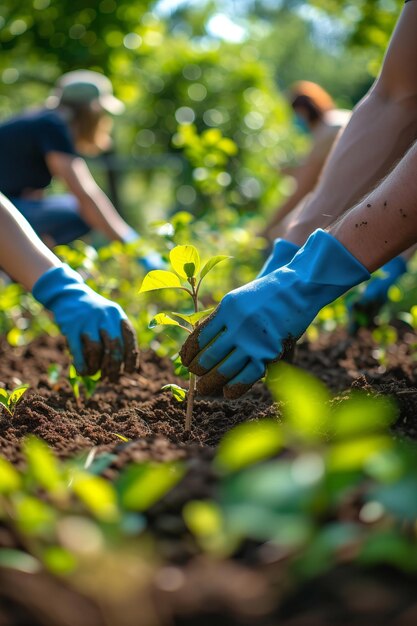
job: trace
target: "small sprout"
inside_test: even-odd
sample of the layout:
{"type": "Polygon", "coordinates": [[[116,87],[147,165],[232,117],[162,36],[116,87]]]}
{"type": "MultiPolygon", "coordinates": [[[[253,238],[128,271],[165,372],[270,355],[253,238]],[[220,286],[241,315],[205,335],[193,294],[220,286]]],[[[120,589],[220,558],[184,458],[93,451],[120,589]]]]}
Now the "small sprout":
{"type": "Polygon", "coordinates": [[[122,441],[126,443],[130,441],[131,440],[127,437],[118,433],[112,432],[113,435],[118,438],[122,441]]]}
{"type": "Polygon", "coordinates": [[[12,417],[13,416],[16,408],[22,397],[29,387],[29,385],[20,385],[10,392],[8,392],[4,389],[0,387],[0,403],[12,417]]]}
{"type": "Polygon", "coordinates": [[[170,390],[172,394],[172,395],[178,402],[182,402],[186,399],[187,395],[187,391],[178,385],[174,384],[167,384],[162,387],[161,390],[170,390]]]}
{"type": "Polygon", "coordinates": [[[69,366],[68,380],[71,387],[78,406],[80,404],[81,396],[80,392],[82,387],[83,388],[86,399],[90,399],[94,393],[98,383],[101,378],[101,371],[96,372],[93,376],[83,376],[78,374],[73,364],[69,366]]]}
{"type": "MultiPolygon", "coordinates": [[[[219,263],[232,257],[221,255],[210,258],[201,269],[201,262],[198,250],[193,245],[178,245],[171,250],[169,256],[171,265],[174,271],[160,270],[153,270],[146,275],[140,289],[140,293],[170,288],[178,289],[184,291],[191,297],[193,304],[193,312],[189,314],[170,312],[172,314],[160,313],[153,317],[149,324],[149,329],[158,326],[176,326],[190,333],[197,327],[199,323],[211,313],[213,308],[200,311],[198,297],[201,284],[206,275],[219,263]]],[[[174,361],[175,373],[182,376],[187,373],[190,383],[188,392],[175,384],[166,385],[161,389],[170,389],[175,399],[181,403],[187,396],[187,405],[185,423],[185,430],[189,431],[191,427],[192,415],[196,383],[196,377],[182,366],[180,359],[176,356],[174,361]]]]}

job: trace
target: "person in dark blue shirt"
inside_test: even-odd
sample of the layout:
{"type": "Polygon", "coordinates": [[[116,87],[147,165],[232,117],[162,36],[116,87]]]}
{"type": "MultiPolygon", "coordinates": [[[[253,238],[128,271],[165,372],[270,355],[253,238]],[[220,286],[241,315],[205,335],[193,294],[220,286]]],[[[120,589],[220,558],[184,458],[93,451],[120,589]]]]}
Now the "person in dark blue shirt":
{"type": "Polygon", "coordinates": [[[0,191],[9,198],[29,222],[35,231],[49,246],[68,243],[94,229],[101,232],[110,240],[133,241],[140,237],[121,217],[109,199],[95,182],[81,154],[96,154],[110,145],[109,131],[111,124],[109,114],[115,115],[123,113],[124,104],[113,95],[110,81],[99,73],[83,70],[64,74],[58,82],[55,90],[43,109],[26,112],[0,124],[0,191]],[[63,182],[69,191],[66,195],[46,195],[46,191],[53,177],[63,182]]]}

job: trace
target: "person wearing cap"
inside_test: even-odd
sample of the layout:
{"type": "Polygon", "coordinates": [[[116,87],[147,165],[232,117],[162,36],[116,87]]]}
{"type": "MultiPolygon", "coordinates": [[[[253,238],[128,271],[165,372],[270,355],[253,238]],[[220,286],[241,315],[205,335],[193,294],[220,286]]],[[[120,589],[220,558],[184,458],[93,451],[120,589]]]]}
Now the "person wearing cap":
{"type": "MultiPolygon", "coordinates": [[[[139,235],[123,220],[109,199],[96,183],[82,155],[96,154],[110,146],[111,115],[120,115],[124,110],[124,104],[114,96],[111,83],[105,76],[93,71],[77,70],[63,75],[58,81],[55,90],[42,109],[27,111],[0,124],[0,191],[10,199],[47,245],[66,244],[84,235],[91,229],[99,231],[109,239],[130,242],[138,239],[139,235]],[[45,191],[53,178],[61,180],[69,191],[65,194],[46,195],[45,191]]],[[[153,255],[142,260],[146,269],[153,269],[153,255]]]]}
{"type": "Polygon", "coordinates": [[[31,227],[21,214],[5,197],[0,194],[0,264],[8,274],[33,293],[34,297],[53,313],[55,321],[66,338],[78,373],[88,375],[100,370],[103,376],[115,381],[121,372],[134,372],[137,366],[138,352],[135,332],[122,309],[115,303],[99,295],[85,284],[81,276],[59,260],[45,244],[39,239],[31,227]]]}
{"type": "Polygon", "coordinates": [[[238,398],[264,375],[268,364],[279,360],[303,333],[321,309],[354,286],[370,278],[370,274],[417,242],[417,0],[411,0],[406,3],[393,34],[379,76],[368,93],[355,109],[349,123],[328,159],[317,187],[308,202],[308,209],[301,214],[288,232],[286,241],[269,272],[226,295],[217,308],[188,338],[181,351],[182,362],[199,378],[198,389],[201,394],[216,394],[222,391],[227,398],[238,398]],[[318,218],[326,230],[313,228],[318,218]]]}

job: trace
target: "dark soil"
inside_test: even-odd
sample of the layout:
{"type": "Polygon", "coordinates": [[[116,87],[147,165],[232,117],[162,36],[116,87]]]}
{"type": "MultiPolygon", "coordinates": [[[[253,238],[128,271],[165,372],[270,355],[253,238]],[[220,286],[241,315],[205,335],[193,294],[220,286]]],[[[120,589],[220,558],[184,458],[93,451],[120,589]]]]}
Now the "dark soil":
{"type": "MultiPolygon", "coordinates": [[[[281,593],[272,564],[232,562],[208,566],[190,557],[194,554],[185,540],[180,510],[187,499],[210,497],[215,483],[210,464],[215,447],[223,435],[235,425],[245,421],[274,416],[280,411],[261,382],[240,400],[202,399],[195,402],[195,416],[191,434],[185,434],[183,427],[185,407],[159,388],[168,382],[184,383],[174,377],[169,359],[157,357],[153,352],[143,352],[138,372],[122,377],[118,383],[100,383],[93,398],[78,405],[64,376],[54,385],[48,381],[47,368],[52,363],[58,363],[65,374],[69,363],[63,339],[43,337],[24,347],[11,348],[4,343],[0,344],[0,383],[9,389],[26,382],[31,386],[11,418],[3,410],[0,414],[0,453],[18,465],[22,462],[20,446],[23,437],[30,433],[44,438],[62,459],[86,454],[94,447],[97,453],[110,450],[117,456],[104,475],[111,478],[126,464],[133,461],[186,459],[190,470],[182,484],[150,512],[152,526],[160,536],[166,551],[165,557],[176,566],[184,567],[187,593],[171,594],[169,603],[176,619],[167,623],[182,626],[213,624],[243,625],[324,626],[347,624],[417,624],[417,609],[408,578],[402,585],[392,586],[393,574],[363,574],[363,589],[370,588],[369,594],[352,594],[343,590],[359,581],[357,573],[345,571],[307,586],[303,593],[286,604],[278,619],[277,607],[281,593]],[[388,608],[370,600],[388,591],[391,595],[388,608]],[[240,591],[234,586],[233,577],[242,584],[240,591]],[[117,435],[130,439],[124,444],[117,435]]],[[[318,376],[337,395],[355,386],[395,396],[400,407],[395,432],[417,439],[417,364],[413,352],[416,336],[403,329],[400,342],[387,349],[386,366],[381,366],[371,334],[362,330],[358,338],[352,339],[344,331],[322,336],[316,344],[300,343],[293,363],[318,376]]],[[[36,619],[25,603],[20,604],[13,593],[2,593],[0,588],[0,626],[43,626],[49,622],[36,619]]],[[[10,578],[0,571],[0,586],[6,588],[10,578]]],[[[98,618],[91,617],[91,626],[102,626],[98,618]]],[[[62,626],[57,617],[53,626],[62,626]]]]}

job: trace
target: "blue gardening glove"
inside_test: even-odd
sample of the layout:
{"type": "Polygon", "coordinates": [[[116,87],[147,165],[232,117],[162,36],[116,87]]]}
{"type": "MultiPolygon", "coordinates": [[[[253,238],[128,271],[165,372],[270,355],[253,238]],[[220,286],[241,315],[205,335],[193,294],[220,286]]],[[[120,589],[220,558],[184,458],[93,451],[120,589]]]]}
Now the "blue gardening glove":
{"type": "Polygon", "coordinates": [[[294,256],[299,250],[299,246],[283,239],[279,238],[275,239],[272,251],[257,277],[260,278],[282,267],[291,261],[294,256]]]}
{"type": "Polygon", "coordinates": [[[349,329],[351,333],[355,333],[359,327],[363,326],[367,327],[372,325],[374,318],[387,300],[389,288],[407,271],[407,265],[405,260],[400,255],[387,263],[380,269],[384,274],[371,279],[364,291],[357,300],[350,304],[349,309],[349,316],[350,320],[349,329]]]}
{"type": "Polygon", "coordinates": [[[314,232],[288,265],[227,294],[220,303],[215,312],[200,325],[188,338],[181,351],[182,363],[199,377],[197,390],[204,395],[216,394],[223,388],[225,397],[230,399],[238,397],[248,390],[257,380],[264,376],[267,364],[280,359],[286,349],[300,337],[322,307],[334,300],[353,286],[369,278],[369,272],[341,243],[325,231],[319,229],[314,232]]]}
{"type": "MultiPolygon", "coordinates": [[[[152,270],[162,269],[166,269],[166,264],[159,253],[154,250],[146,255],[137,259],[138,264],[142,266],[145,271],[148,272],[152,270]]],[[[133,243],[140,240],[141,236],[133,229],[129,229],[128,233],[123,239],[123,243],[133,243]]]]}
{"type": "Polygon", "coordinates": [[[137,368],[138,350],[135,333],[124,312],[119,305],[99,295],[86,285],[79,274],[66,265],[62,265],[49,270],[37,280],[32,291],[35,298],[53,313],[56,322],[62,332],[66,336],[76,369],[81,374],[90,375],[101,369],[103,377],[108,377],[112,380],[116,380],[124,364],[125,371],[132,372],[137,368]]]}

